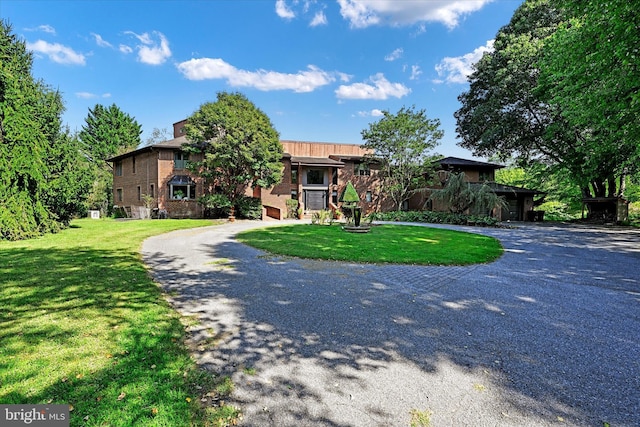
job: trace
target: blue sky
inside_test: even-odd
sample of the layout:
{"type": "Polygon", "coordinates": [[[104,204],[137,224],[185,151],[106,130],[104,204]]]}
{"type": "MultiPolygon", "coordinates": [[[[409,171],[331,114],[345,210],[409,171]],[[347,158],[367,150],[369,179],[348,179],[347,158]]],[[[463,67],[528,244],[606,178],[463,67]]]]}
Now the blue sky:
{"type": "Polygon", "coordinates": [[[173,123],[191,115],[201,104],[215,100],[218,91],[240,91],[269,116],[282,139],[346,143],[362,143],[360,132],[378,119],[382,109],[395,113],[403,106],[425,109],[429,118],[440,118],[445,135],[435,153],[472,159],[472,153],[457,146],[454,113],[459,107],[457,96],[468,87],[465,76],[482,53],[490,48],[497,31],[508,22],[522,0],[348,0],[326,1],[318,0],[104,1],[1,0],[0,17],[8,22],[34,53],[33,75],[62,92],[66,107],[64,122],[73,130],[80,130],[89,111],[95,104],[115,104],[142,124],[144,142],[155,128],[171,131],[173,123]]]}

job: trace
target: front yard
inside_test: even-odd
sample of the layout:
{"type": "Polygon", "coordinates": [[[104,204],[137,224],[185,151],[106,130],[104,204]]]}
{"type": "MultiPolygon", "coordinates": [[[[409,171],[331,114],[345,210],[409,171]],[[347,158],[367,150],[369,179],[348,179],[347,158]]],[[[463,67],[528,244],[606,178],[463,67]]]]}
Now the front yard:
{"type": "Polygon", "coordinates": [[[219,406],[218,402],[231,388],[228,380],[212,377],[197,369],[184,344],[185,330],[177,313],[163,300],[160,290],[150,278],[140,259],[139,250],[142,241],[147,237],[176,229],[212,225],[212,221],[198,220],[134,221],[92,220],[85,219],[72,222],[72,227],[60,233],[29,241],[0,243],[0,324],[0,404],[70,404],[71,426],[131,426],[225,425],[238,415],[233,408],[219,406]]]}

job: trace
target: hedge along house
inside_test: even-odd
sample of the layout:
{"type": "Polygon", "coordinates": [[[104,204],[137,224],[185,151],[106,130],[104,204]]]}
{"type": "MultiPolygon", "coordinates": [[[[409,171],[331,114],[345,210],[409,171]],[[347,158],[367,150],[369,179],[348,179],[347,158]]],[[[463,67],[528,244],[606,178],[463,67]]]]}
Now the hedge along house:
{"type": "Polygon", "coordinates": [[[467,182],[473,185],[487,184],[498,196],[504,197],[508,207],[499,211],[492,211],[491,215],[501,220],[520,221],[541,219],[534,215],[534,196],[541,193],[537,191],[524,188],[495,183],[495,171],[505,166],[492,163],[463,159],[455,157],[447,157],[437,161],[437,165],[432,187],[427,188],[414,196],[409,203],[409,208],[420,209],[426,205],[427,209],[438,211],[448,211],[448,207],[428,202],[429,195],[432,189],[443,188],[446,184],[448,178],[451,173],[463,173],[467,182]]]}
{"type": "MultiPolygon", "coordinates": [[[[356,144],[323,143],[281,140],[284,150],[282,161],[284,169],[282,182],[271,188],[249,188],[246,195],[260,198],[263,205],[263,218],[285,219],[287,215],[286,199],[297,199],[307,214],[324,209],[336,210],[339,205],[338,198],[349,180],[360,194],[363,213],[386,208],[384,198],[380,191],[380,184],[376,164],[366,161],[365,157],[368,151],[356,144]]],[[[107,161],[113,162],[113,188],[114,204],[131,216],[138,217],[147,195],[155,212],[165,212],[170,218],[198,218],[204,216],[204,209],[196,200],[205,193],[203,181],[186,168],[190,155],[182,150],[182,145],[188,142],[184,134],[185,120],[173,124],[174,139],[147,146],[113,157],[107,161]]]]}

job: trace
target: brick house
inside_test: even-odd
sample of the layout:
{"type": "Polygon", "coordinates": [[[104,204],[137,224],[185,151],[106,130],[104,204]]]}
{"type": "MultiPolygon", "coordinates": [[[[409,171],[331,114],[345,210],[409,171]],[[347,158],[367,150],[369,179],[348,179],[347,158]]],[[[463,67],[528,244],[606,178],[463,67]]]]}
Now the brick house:
{"type": "MultiPolygon", "coordinates": [[[[394,209],[392,202],[382,194],[377,163],[366,161],[367,151],[361,145],[282,140],[284,154],[282,160],[284,169],[282,182],[271,188],[248,188],[246,195],[260,198],[263,206],[263,218],[284,219],[287,215],[286,199],[298,199],[306,214],[323,209],[336,210],[339,206],[339,197],[348,181],[352,182],[360,197],[363,213],[394,209]]],[[[139,217],[146,198],[157,212],[165,212],[170,218],[199,218],[204,216],[204,208],[196,201],[205,191],[202,180],[190,172],[186,167],[190,155],[182,150],[182,145],[187,143],[184,131],[185,119],[173,125],[173,139],[144,147],[114,157],[108,160],[113,163],[113,203],[132,217],[139,217]]],[[[447,211],[447,206],[426,205],[431,188],[440,188],[445,183],[447,174],[453,172],[463,172],[470,183],[486,183],[499,195],[505,197],[509,209],[492,214],[503,220],[513,220],[517,221],[531,219],[536,191],[495,183],[495,170],[504,167],[496,164],[452,157],[439,160],[434,185],[414,195],[405,205],[406,209],[429,209],[447,211]]]]}
{"type": "Polygon", "coordinates": [[[428,209],[438,211],[447,211],[449,207],[434,205],[427,202],[431,190],[443,187],[446,183],[447,178],[450,173],[464,173],[466,181],[472,184],[486,184],[499,196],[503,196],[509,207],[498,212],[494,211],[492,215],[504,221],[508,220],[515,221],[533,220],[534,196],[540,192],[524,188],[495,183],[495,171],[505,166],[492,163],[463,159],[455,157],[447,157],[437,161],[437,165],[432,187],[428,188],[412,197],[409,202],[409,209],[422,209],[426,204],[428,209]]]}
{"type": "MultiPolygon", "coordinates": [[[[287,214],[286,199],[297,198],[307,213],[323,209],[337,209],[338,199],[347,182],[351,181],[360,195],[363,213],[386,207],[381,193],[375,165],[364,161],[367,151],[358,145],[283,140],[282,144],[284,149],[282,162],[284,167],[283,179],[281,183],[271,188],[247,189],[247,195],[261,198],[263,206],[263,218],[284,219],[287,214]]],[[[174,124],[173,139],[144,147],[113,157],[109,161],[113,163],[114,182],[113,187],[114,204],[120,208],[124,207],[129,215],[136,217],[147,197],[151,202],[151,207],[164,212],[171,218],[195,218],[204,216],[204,210],[197,202],[197,198],[205,193],[202,181],[185,167],[189,159],[188,154],[182,151],[182,145],[187,142],[183,129],[186,120],[174,124]]]]}

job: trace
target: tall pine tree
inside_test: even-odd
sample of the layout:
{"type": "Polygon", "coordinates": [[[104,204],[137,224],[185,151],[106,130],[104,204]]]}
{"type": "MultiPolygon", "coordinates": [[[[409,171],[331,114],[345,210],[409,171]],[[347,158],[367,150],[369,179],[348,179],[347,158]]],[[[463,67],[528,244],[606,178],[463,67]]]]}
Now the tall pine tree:
{"type": "Polygon", "coordinates": [[[78,151],[61,151],[60,126],[63,106],[60,94],[33,78],[31,73],[33,59],[24,42],[15,36],[9,23],[2,20],[0,24],[0,201],[0,238],[13,240],[34,237],[46,232],[57,231],[74,213],[57,209],[65,203],[65,198],[78,199],[77,187],[68,194],[59,193],[63,184],[66,189],[68,181],[61,180],[78,156],[78,151]],[[55,158],[57,165],[52,165],[49,161],[55,158]]]}
{"type": "Polygon", "coordinates": [[[134,118],[124,112],[114,104],[108,107],[96,103],[94,108],[90,109],[84,125],[79,135],[82,151],[91,164],[94,177],[93,187],[89,195],[89,204],[91,208],[99,209],[105,214],[109,213],[112,206],[112,195],[113,179],[111,166],[106,160],[111,157],[135,149],[141,142],[140,136],[142,132],[141,127],[134,118]]]}

